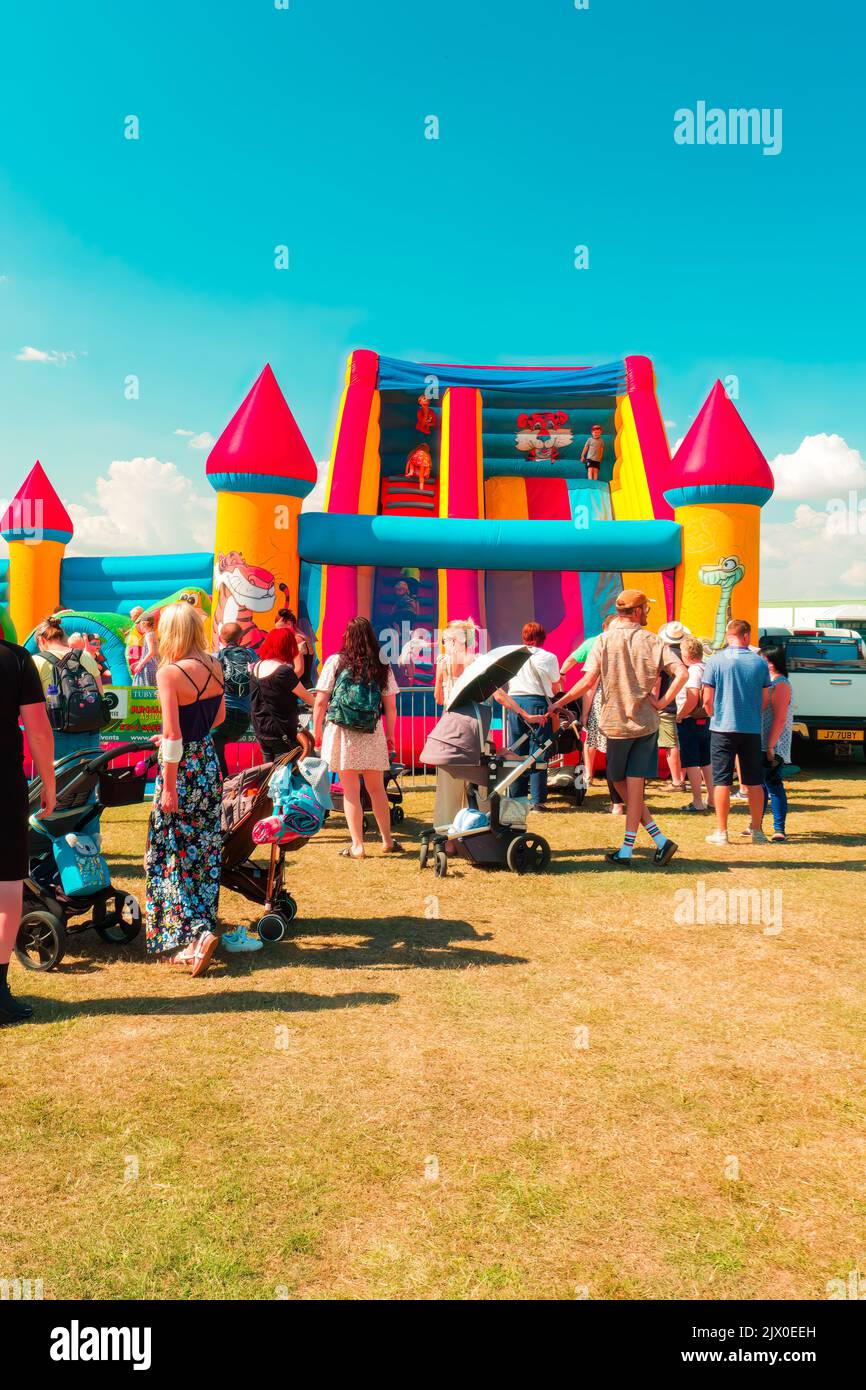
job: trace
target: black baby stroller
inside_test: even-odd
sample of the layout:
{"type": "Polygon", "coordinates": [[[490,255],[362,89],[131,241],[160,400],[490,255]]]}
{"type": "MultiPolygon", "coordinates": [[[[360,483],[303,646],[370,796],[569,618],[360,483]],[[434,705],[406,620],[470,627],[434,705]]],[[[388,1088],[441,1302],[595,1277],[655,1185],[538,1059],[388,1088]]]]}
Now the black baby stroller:
{"type": "Polygon", "coordinates": [[[518,672],[532,654],[526,646],[497,648],[473,663],[456,685],[444,713],[431,732],[421,754],[421,762],[443,769],[448,775],[467,783],[469,806],[460,812],[451,826],[435,826],[421,833],[420,866],[424,869],[432,854],[436,876],[446,876],[449,857],[457,856],[486,867],[505,867],[517,874],[544,872],[550,862],[550,846],[545,837],[526,831],[526,800],[506,795],[513,784],[531,768],[543,768],[555,741],[547,739],[522,759],[514,749],[497,752],[490,738],[492,710],[484,701],[518,672]]]}
{"type": "Polygon", "coordinates": [[[297,902],[284,884],[285,857],[287,853],[303,848],[309,837],[296,835],[271,843],[269,862],[255,862],[252,857],[257,845],[252,833],[256,824],[273,814],[273,801],[269,790],[272,776],[279,768],[295,762],[302,750],[296,749],[272,762],[252,767],[223,782],[221,814],[223,841],[220,883],[265,909],[255,928],[263,941],[276,942],[285,938],[298,910],[297,902]]]}
{"type": "Polygon", "coordinates": [[[141,928],[141,908],[135,897],[112,886],[109,870],[95,835],[103,808],[143,803],[147,784],[146,767],[142,765],[111,769],[109,764],[117,758],[143,753],[139,744],[119,744],[101,753],[88,749],[66,755],[55,763],[57,804],[49,817],[39,815],[42,781],[37,776],[29,787],[30,828],[29,871],[24,883],[23,910],[15,947],[18,960],[29,970],[46,971],[55,968],[65,955],[69,935],[93,928],[104,942],[119,947],[135,939],[141,928]]]}
{"type": "Polygon", "coordinates": [[[576,806],[581,806],[586,798],[587,784],[582,754],[583,746],[579,737],[581,726],[577,705],[573,704],[564,706],[560,712],[559,727],[555,736],[555,751],[549,759],[548,792],[560,795],[572,800],[576,806]]]}
{"type": "MultiPolygon", "coordinates": [[[[404,763],[393,761],[383,775],[384,787],[389,804],[390,822],[393,827],[404,820],[405,813],[403,805],[404,798],[400,777],[406,769],[404,763]]],[[[367,788],[362,779],[361,784],[361,804],[363,812],[363,827],[366,832],[372,828],[372,805],[367,788]]],[[[340,784],[338,780],[331,785],[331,794],[335,809],[343,809],[343,792],[340,784]]]]}

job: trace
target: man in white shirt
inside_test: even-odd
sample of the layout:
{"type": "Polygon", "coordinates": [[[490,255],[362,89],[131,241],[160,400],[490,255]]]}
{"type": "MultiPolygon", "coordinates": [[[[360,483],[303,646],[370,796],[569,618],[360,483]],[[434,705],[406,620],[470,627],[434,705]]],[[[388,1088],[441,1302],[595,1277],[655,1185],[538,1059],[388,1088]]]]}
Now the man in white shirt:
{"type": "MultiPolygon", "coordinates": [[[[521,641],[532,650],[532,655],[515,677],[508,683],[508,694],[533,722],[529,724],[529,736],[520,746],[519,751],[524,757],[541,745],[551,735],[552,723],[549,717],[549,703],[561,689],[560,667],[556,656],[542,647],[547,633],[539,622],[527,622],[522,629],[521,641]]],[[[547,769],[524,774],[513,786],[513,796],[530,795],[532,810],[545,809],[547,796],[547,769]]],[[[521,717],[508,711],[508,740],[511,747],[527,730],[527,725],[521,717]]]]}

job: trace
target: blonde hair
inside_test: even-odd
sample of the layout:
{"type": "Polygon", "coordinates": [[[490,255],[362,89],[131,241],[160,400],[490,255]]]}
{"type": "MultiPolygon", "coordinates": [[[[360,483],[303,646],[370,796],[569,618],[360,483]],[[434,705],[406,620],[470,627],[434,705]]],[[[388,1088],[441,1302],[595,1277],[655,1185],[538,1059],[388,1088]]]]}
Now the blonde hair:
{"type": "Polygon", "coordinates": [[[704,649],[703,642],[699,639],[693,636],[683,638],[680,645],[681,653],[685,656],[689,657],[696,661],[702,660],[704,656],[704,649]]]}
{"type": "Polygon", "coordinates": [[[440,635],[440,651],[444,655],[446,648],[446,637],[455,637],[459,634],[463,636],[467,652],[477,652],[477,640],[479,631],[473,619],[469,618],[465,620],[453,620],[443,629],[440,635]]]}
{"type": "Polygon", "coordinates": [[[159,666],[169,664],[191,656],[205,661],[208,655],[203,620],[199,612],[188,603],[181,601],[165,607],[160,614],[158,627],[159,655],[159,666]]]}

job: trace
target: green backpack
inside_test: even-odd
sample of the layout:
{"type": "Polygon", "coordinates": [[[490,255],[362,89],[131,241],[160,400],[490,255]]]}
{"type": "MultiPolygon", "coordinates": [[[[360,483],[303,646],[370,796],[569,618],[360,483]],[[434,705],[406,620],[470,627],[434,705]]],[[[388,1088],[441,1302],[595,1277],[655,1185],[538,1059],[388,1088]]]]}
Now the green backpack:
{"type": "Polygon", "coordinates": [[[352,731],[370,733],[376,730],[382,712],[382,694],[378,683],[361,682],[354,680],[351,671],[344,667],[338,674],[329,704],[326,717],[328,721],[352,731]]]}

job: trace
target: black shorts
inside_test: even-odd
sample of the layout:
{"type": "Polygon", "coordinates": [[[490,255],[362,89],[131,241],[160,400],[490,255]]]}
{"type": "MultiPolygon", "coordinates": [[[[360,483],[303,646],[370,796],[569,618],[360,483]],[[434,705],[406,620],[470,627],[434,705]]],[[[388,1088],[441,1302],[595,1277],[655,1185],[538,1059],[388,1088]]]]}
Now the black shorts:
{"type": "Polygon", "coordinates": [[[746,787],[757,787],[763,785],[765,773],[762,754],[760,733],[740,733],[711,731],[711,760],[713,780],[715,785],[730,787],[733,783],[735,758],[739,757],[741,784],[746,787]]]}
{"type": "Polygon", "coordinates": [[[629,777],[649,779],[658,777],[658,731],[633,739],[607,738],[606,760],[607,774],[611,782],[616,783],[621,782],[629,777]]]}
{"type": "Polygon", "coordinates": [[[13,881],[22,880],[28,875],[29,863],[28,845],[29,839],[28,818],[29,814],[27,782],[22,775],[12,788],[5,788],[4,805],[5,814],[3,829],[0,835],[0,881],[13,881]]]}
{"type": "Polygon", "coordinates": [[[708,717],[700,719],[686,718],[677,725],[682,768],[703,767],[709,765],[711,758],[711,743],[708,717]]]}

